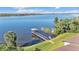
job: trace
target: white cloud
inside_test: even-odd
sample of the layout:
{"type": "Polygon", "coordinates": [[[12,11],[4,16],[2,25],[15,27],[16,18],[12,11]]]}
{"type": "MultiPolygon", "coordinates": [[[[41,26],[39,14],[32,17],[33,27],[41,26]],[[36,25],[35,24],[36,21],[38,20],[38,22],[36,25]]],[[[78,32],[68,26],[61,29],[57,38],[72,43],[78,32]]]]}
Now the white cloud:
{"type": "MultiPolygon", "coordinates": [[[[60,13],[60,11],[55,11],[51,10],[53,11],[48,10],[38,9],[33,9],[22,7],[23,8],[19,7],[14,9],[18,10],[15,12],[20,13],[60,13]]],[[[57,10],[59,7],[56,7],[57,10]]]]}
{"type": "Polygon", "coordinates": [[[43,10],[39,10],[29,9],[20,9],[16,11],[19,13],[38,13],[45,12],[43,10]]]}
{"type": "MultiPolygon", "coordinates": [[[[51,10],[50,12],[50,10],[40,9],[33,9],[29,7],[15,7],[16,11],[16,13],[79,13],[79,10],[68,10],[60,11],[62,10],[55,11],[51,10]]],[[[54,8],[59,9],[61,7],[56,7],[54,8]]]]}
{"type": "Polygon", "coordinates": [[[15,10],[16,8],[16,13],[49,13],[51,11],[47,11],[42,9],[30,9],[29,7],[25,8],[27,7],[19,7],[17,8],[16,6],[15,10]]]}
{"type": "Polygon", "coordinates": [[[64,11],[55,11],[52,13],[79,13],[79,10],[66,10],[64,11]]]}

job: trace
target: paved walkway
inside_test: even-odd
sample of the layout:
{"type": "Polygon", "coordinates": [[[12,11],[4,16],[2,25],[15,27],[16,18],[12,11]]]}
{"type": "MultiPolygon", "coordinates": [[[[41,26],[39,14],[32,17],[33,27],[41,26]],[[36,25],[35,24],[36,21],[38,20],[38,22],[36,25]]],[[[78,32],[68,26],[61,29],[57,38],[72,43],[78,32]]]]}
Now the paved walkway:
{"type": "Polygon", "coordinates": [[[70,45],[64,46],[57,49],[54,51],[79,51],[79,35],[77,35],[73,37],[69,40],[66,41],[68,42],[72,42],[70,45]]]}

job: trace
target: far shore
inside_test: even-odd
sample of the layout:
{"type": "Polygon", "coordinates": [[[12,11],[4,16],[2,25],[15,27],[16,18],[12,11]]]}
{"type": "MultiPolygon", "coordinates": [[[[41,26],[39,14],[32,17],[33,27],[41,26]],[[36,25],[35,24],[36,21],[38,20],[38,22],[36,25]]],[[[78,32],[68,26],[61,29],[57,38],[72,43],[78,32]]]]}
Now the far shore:
{"type": "Polygon", "coordinates": [[[55,14],[79,14],[79,13],[57,13],[53,12],[55,13],[0,13],[0,16],[25,16],[38,15],[42,15],[55,14]]]}

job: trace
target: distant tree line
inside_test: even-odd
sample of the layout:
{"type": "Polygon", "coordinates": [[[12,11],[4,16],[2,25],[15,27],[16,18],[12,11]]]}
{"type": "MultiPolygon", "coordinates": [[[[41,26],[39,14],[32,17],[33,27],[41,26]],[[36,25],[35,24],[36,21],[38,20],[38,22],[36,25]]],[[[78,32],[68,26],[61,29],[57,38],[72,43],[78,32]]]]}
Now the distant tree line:
{"type": "Polygon", "coordinates": [[[25,16],[36,15],[43,15],[39,13],[0,13],[0,16],[25,16]]]}

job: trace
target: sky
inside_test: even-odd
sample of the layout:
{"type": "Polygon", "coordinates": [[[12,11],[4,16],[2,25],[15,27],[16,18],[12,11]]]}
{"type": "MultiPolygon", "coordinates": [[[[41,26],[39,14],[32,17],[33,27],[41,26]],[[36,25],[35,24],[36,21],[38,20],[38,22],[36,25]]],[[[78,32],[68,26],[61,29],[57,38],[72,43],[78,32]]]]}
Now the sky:
{"type": "Polygon", "coordinates": [[[44,13],[49,12],[47,13],[52,12],[79,12],[79,7],[0,7],[0,13],[36,13],[34,12],[39,13],[37,12],[41,13],[40,12],[44,13]]]}

